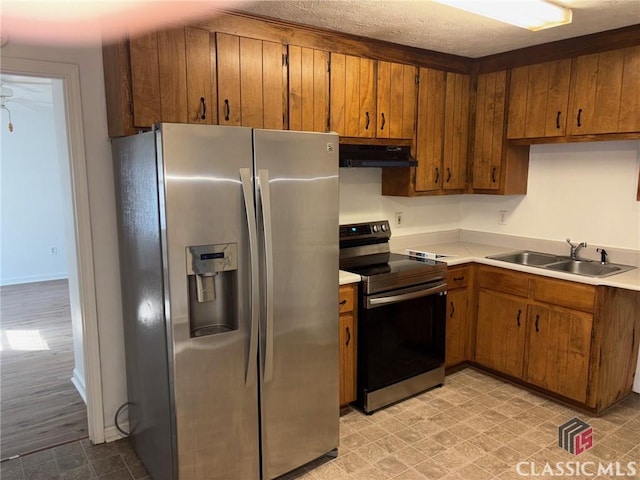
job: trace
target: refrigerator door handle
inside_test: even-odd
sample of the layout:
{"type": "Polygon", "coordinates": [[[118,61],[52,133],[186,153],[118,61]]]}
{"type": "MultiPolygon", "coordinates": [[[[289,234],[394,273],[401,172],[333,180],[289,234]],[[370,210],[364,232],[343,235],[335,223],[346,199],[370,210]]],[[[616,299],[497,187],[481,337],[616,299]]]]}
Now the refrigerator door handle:
{"type": "Polygon", "coordinates": [[[274,348],[273,341],[273,308],[274,290],[273,253],[271,206],[269,183],[269,170],[258,170],[259,188],[259,192],[262,212],[265,258],[266,319],[265,328],[266,333],[265,346],[264,375],[264,382],[267,383],[273,379],[273,352],[274,348]]]}
{"type": "Polygon", "coordinates": [[[255,382],[257,373],[255,361],[257,357],[258,343],[258,320],[259,298],[258,245],[255,209],[253,199],[253,195],[251,171],[249,168],[241,168],[239,171],[242,185],[242,189],[247,218],[246,217],[249,237],[251,281],[251,299],[250,314],[251,318],[250,339],[245,381],[245,386],[249,387],[255,382]]]}

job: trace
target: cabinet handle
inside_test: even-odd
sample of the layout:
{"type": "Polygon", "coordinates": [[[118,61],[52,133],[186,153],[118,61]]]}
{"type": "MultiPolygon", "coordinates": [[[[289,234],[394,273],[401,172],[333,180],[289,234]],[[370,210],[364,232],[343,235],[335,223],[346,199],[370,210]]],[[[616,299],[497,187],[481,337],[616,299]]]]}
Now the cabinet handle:
{"type": "Polygon", "coordinates": [[[230,107],[229,100],[227,99],[224,100],[225,106],[225,120],[228,121],[229,121],[230,117],[230,107]]]}
{"type": "Polygon", "coordinates": [[[536,314],[535,324],[535,328],[536,332],[539,332],[539,323],[540,315],[538,314],[536,314]]]}
{"type": "Polygon", "coordinates": [[[205,120],[207,116],[207,111],[205,99],[206,98],[202,97],[200,98],[202,114],[201,113],[200,118],[201,120],[205,120]]]}
{"type": "Polygon", "coordinates": [[[581,124],[581,115],[583,110],[581,109],[578,110],[577,119],[577,126],[579,127],[583,126],[581,124]]]}
{"type": "Polygon", "coordinates": [[[450,304],[451,308],[450,318],[454,318],[453,317],[455,313],[455,307],[453,302],[451,300],[450,304]]]}
{"type": "Polygon", "coordinates": [[[453,281],[460,281],[464,280],[465,277],[463,276],[459,277],[453,277],[453,281]]]}
{"type": "Polygon", "coordinates": [[[385,115],[383,111],[381,114],[382,121],[381,124],[381,131],[383,130],[386,122],[385,115]]]}
{"type": "Polygon", "coordinates": [[[492,183],[496,183],[496,181],[497,167],[493,167],[492,170],[491,177],[492,183]]]}
{"type": "Polygon", "coordinates": [[[439,169],[437,166],[435,169],[435,178],[434,183],[438,183],[439,181],[439,169]]]}
{"type": "Polygon", "coordinates": [[[368,130],[370,123],[370,119],[369,112],[367,112],[365,113],[366,117],[366,121],[365,130],[368,130]]]}
{"type": "Polygon", "coordinates": [[[520,327],[521,325],[521,314],[522,312],[519,308],[517,316],[517,326],[520,327]]]}
{"type": "Polygon", "coordinates": [[[561,111],[559,111],[557,112],[556,121],[556,128],[559,129],[560,129],[560,123],[561,111]]]}
{"type": "Polygon", "coordinates": [[[350,346],[349,345],[351,339],[351,335],[349,327],[347,325],[346,330],[347,336],[346,345],[346,346],[350,346]]]}
{"type": "Polygon", "coordinates": [[[346,298],[345,300],[343,300],[339,302],[339,306],[344,306],[347,302],[346,298]]]}
{"type": "Polygon", "coordinates": [[[447,176],[446,181],[448,184],[451,178],[451,171],[449,167],[447,167],[447,176]]]}

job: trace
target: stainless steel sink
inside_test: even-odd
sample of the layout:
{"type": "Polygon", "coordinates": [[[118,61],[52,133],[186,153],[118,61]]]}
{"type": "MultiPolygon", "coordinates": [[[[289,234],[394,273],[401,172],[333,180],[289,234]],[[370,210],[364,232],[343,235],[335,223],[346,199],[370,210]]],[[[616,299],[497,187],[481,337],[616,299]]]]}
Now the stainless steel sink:
{"type": "Polygon", "coordinates": [[[550,270],[559,271],[580,275],[599,278],[621,273],[636,268],[632,266],[611,263],[603,264],[597,261],[583,260],[575,260],[568,257],[530,251],[521,251],[513,253],[490,256],[488,258],[516,264],[531,266],[550,270]]]}
{"type": "Polygon", "coordinates": [[[633,269],[634,267],[625,265],[611,264],[612,263],[604,264],[594,261],[572,260],[556,263],[545,266],[548,270],[563,271],[575,274],[596,277],[604,277],[633,269]]]}
{"type": "Polygon", "coordinates": [[[542,266],[558,262],[567,258],[568,257],[561,257],[550,254],[528,251],[518,252],[487,257],[488,258],[494,259],[517,264],[532,266],[542,266]]]}

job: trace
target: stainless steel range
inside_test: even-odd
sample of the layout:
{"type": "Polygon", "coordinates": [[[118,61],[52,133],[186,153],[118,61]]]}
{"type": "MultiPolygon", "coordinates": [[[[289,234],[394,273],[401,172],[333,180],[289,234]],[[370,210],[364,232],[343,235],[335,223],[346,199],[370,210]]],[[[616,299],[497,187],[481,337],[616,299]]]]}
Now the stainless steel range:
{"type": "Polygon", "coordinates": [[[357,405],[367,414],[430,388],[444,384],[446,305],[446,264],[440,261],[417,259],[390,252],[389,241],[391,234],[389,221],[381,221],[344,225],[340,225],[340,269],[361,275],[362,279],[359,291],[359,301],[357,365],[357,405]]]}

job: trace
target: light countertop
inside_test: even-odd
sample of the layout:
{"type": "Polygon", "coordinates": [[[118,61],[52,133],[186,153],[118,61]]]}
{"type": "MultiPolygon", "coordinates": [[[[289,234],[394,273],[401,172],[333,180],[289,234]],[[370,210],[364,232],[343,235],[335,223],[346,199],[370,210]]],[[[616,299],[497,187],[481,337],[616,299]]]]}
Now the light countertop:
{"type": "MultiPolygon", "coordinates": [[[[528,273],[593,285],[602,285],[640,291],[640,269],[636,268],[630,271],[601,278],[590,277],[523,265],[514,264],[497,260],[485,258],[488,256],[524,250],[498,246],[458,241],[454,242],[423,245],[413,245],[409,248],[416,250],[432,252],[444,256],[437,259],[452,266],[471,262],[505,268],[528,273]]],[[[405,250],[396,250],[396,253],[405,254],[405,250]]]]}
{"type": "Polygon", "coordinates": [[[339,285],[344,285],[353,283],[357,283],[361,281],[361,276],[357,274],[352,273],[340,270],[339,273],[339,285]]]}

